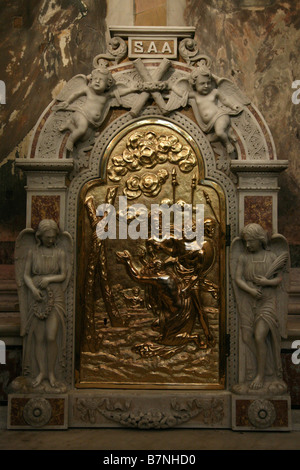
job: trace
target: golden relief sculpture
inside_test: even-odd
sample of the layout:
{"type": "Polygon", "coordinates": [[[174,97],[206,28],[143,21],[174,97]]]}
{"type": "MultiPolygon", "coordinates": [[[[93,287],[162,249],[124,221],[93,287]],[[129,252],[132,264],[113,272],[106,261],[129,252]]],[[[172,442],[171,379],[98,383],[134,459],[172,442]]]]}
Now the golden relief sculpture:
{"type": "Polygon", "coordinates": [[[197,147],[183,129],[165,121],[148,118],[130,126],[116,136],[102,162],[103,178],[91,181],[82,188],[79,214],[78,243],[80,249],[78,255],[77,342],[77,387],[180,388],[224,388],[225,366],[224,340],[225,336],[225,206],[223,192],[215,183],[204,180],[203,160],[197,147]],[[182,215],[188,206],[192,218],[179,231],[175,212],[169,211],[169,237],[163,234],[164,215],[159,211],[154,218],[152,208],[157,206],[176,209],[182,215]],[[200,244],[196,234],[198,208],[203,207],[203,236],[200,244]],[[99,236],[99,226],[105,227],[103,233],[112,229],[113,236],[99,236]],[[113,214],[117,220],[110,226],[109,219],[113,214]],[[121,197],[126,200],[126,207],[122,204],[121,197]],[[104,212],[98,209],[104,205],[104,212]]]}
{"type": "Polygon", "coordinates": [[[197,165],[196,157],[190,146],[182,144],[176,135],[158,135],[154,132],[149,130],[145,132],[135,132],[127,139],[126,146],[121,155],[117,155],[112,157],[110,165],[108,169],[108,176],[111,181],[115,182],[119,182],[122,176],[126,175],[130,172],[135,172],[144,168],[153,168],[160,164],[168,162],[178,165],[182,172],[188,173],[197,165]]]}

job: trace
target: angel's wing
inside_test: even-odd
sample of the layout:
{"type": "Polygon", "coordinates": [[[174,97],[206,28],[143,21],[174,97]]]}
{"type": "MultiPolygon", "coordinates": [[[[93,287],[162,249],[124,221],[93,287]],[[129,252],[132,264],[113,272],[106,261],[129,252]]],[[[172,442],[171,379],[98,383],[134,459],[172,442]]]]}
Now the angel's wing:
{"type": "Polygon", "coordinates": [[[169,97],[166,107],[166,111],[170,112],[180,107],[184,107],[188,104],[189,92],[191,90],[188,77],[181,77],[175,81],[173,85],[171,85],[172,90],[169,97]]]}
{"type": "Polygon", "coordinates": [[[225,78],[220,78],[213,76],[214,79],[217,85],[219,93],[219,97],[222,104],[226,106],[230,105],[232,107],[236,107],[241,109],[245,106],[250,104],[251,101],[249,99],[233,82],[225,78]]]}
{"type": "Polygon", "coordinates": [[[278,257],[286,253],[286,261],[284,265],[280,270],[282,277],[282,281],[279,285],[277,289],[277,297],[278,319],[280,327],[280,332],[282,337],[285,338],[287,337],[287,322],[289,291],[289,283],[290,261],[289,247],[287,241],[284,236],[279,234],[275,234],[271,237],[270,244],[271,249],[278,257]]]}
{"type": "Polygon", "coordinates": [[[36,245],[35,234],[34,230],[30,228],[25,229],[18,235],[15,246],[15,273],[18,291],[19,304],[21,320],[20,335],[22,336],[25,334],[25,330],[27,318],[28,304],[28,289],[24,282],[24,278],[25,266],[27,257],[29,250],[33,249],[36,245]]]}
{"type": "Polygon", "coordinates": [[[77,92],[81,88],[87,85],[88,81],[87,76],[86,76],[82,74],[78,74],[68,81],[56,98],[57,101],[66,101],[72,94],[77,92]]]}
{"type": "Polygon", "coordinates": [[[65,291],[69,283],[71,276],[73,268],[73,241],[71,236],[68,232],[64,231],[59,234],[57,241],[57,246],[62,249],[65,252],[66,256],[66,261],[67,275],[65,280],[63,284],[63,291],[65,291]]]}
{"type": "Polygon", "coordinates": [[[236,300],[237,308],[241,303],[242,299],[244,295],[244,291],[237,286],[235,279],[238,262],[241,255],[245,253],[244,243],[240,237],[235,237],[232,242],[230,249],[230,272],[233,289],[236,300]]]}

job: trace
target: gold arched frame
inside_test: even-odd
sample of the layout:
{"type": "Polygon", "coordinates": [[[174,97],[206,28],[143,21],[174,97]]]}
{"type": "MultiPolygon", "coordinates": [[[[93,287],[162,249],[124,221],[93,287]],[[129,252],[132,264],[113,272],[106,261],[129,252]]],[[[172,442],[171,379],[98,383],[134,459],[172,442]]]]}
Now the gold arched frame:
{"type": "MultiPolygon", "coordinates": [[[[78,241],[77,250],[78,270],[77,274],[76,345],[76,388],[108,388],[179,389],[225,389],[225,370],[226,364],[225,343],[226,321],[226,271],[225,248],[226,216],[226,209],[225,196],[223,190],[218,183],[205,177],[205,163],[199,147],[191,135],[178,125],[164,118],[150,117],[134,122],[120,130],[109,143],[99,163],[99,177],[86,182],[81,190],[79,199],[77,237],[78,241]],[[108,181],[108,169],[113,157],[119,154],[125,146],[125,140],[135,132],[155,132],[158,128],[168,134],[175,134],[181,141],[189,146],[196,157],[197,165],[197,178],[196,195],[204,191],[213,196],[213,205],[218,206],[218,264],[219,268],[218,280],[220,292],[218,325],[219,330],[218,345],[218,380],[210,383],[205,381],[198,383],[192,381],[188,383],[150,383],[139,379],[135,384],[131,381],[119,382],[115,380],[102,381],[98,379],[92,380],[84,378],[81,372],[82,336],[84,332],[84,322],[85,318],[84,299],[86,283],[85,274],[87,267],[87,252],[91,231],[85,208],[84,202],[91,194],[96,199],[96,205],[104,201],[104,194],[107,187],[112,184],[108,181]]],[[[189,174],[194,175],[195,170],[189,174]]]]}

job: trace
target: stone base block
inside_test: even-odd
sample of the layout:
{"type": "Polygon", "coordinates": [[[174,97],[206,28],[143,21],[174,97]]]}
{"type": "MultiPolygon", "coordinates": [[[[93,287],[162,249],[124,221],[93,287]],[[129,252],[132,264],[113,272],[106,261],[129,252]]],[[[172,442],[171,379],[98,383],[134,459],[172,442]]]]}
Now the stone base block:
{"type": "Polygon", "coordinates": [[[236,395],[232,394],[232,430],[245,431],[292,431],[291,414],[291,404],[289,395],[277,396],[268,396],[256,397],[252,395],[236,395]]]}
{"type": "Polygon", "coordinates": [[[112,428],[118,427],[144,429],[191,428],[231,428],[231,394],[226,391],[207,392],[197,391],[180,391],[118,390],[81,390],[69,392],[69,427],[103,427],[112,428]]]}
{"type": "Polygon", "coordinates": [[[68,394],[56,395],[18,394],[12,394],[8,396],[8,403],[7,426],[8,429],[68,429],[68,394]]]}

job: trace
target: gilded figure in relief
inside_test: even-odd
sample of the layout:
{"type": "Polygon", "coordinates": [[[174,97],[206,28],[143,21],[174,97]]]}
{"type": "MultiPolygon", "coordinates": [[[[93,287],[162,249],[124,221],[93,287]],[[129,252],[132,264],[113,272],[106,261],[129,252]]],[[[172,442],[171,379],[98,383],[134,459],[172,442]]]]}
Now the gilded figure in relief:
{"type": "Polygon", "coordinates": [[[218,287],[212,282],[205,278],[215,262],[215,248],[213,239],[215,224],[212,219],[206,219],[205,239],[202,246],[192,250],[187,248],[185,238],[179,239],[174,237],[161,241],[149,239],[147,245],[149,251],[148,264],[144,254],[143,265],[140,269],[134,265],[131,255],[127,250],[117,253],[118,260],[125,264],[127,272],[132,279],[146,286],[147,301],[154,314],[158,315],[158,319],[154,321],[153,328],[160,333],[158,343],[169,346],[181,346],[192,341],[202,350],[214,346],[215,340],[210,330],[209,323],[203,308],[201,298],[201,292],[210,292],[214,298],[218,299],[218,287]],[[198,334],[193,334],[193,329],[197,317],[205,334],[205,341],[198,334]],[[158,252],[168,256],[163,259],[158,257],[158,252]]]}

